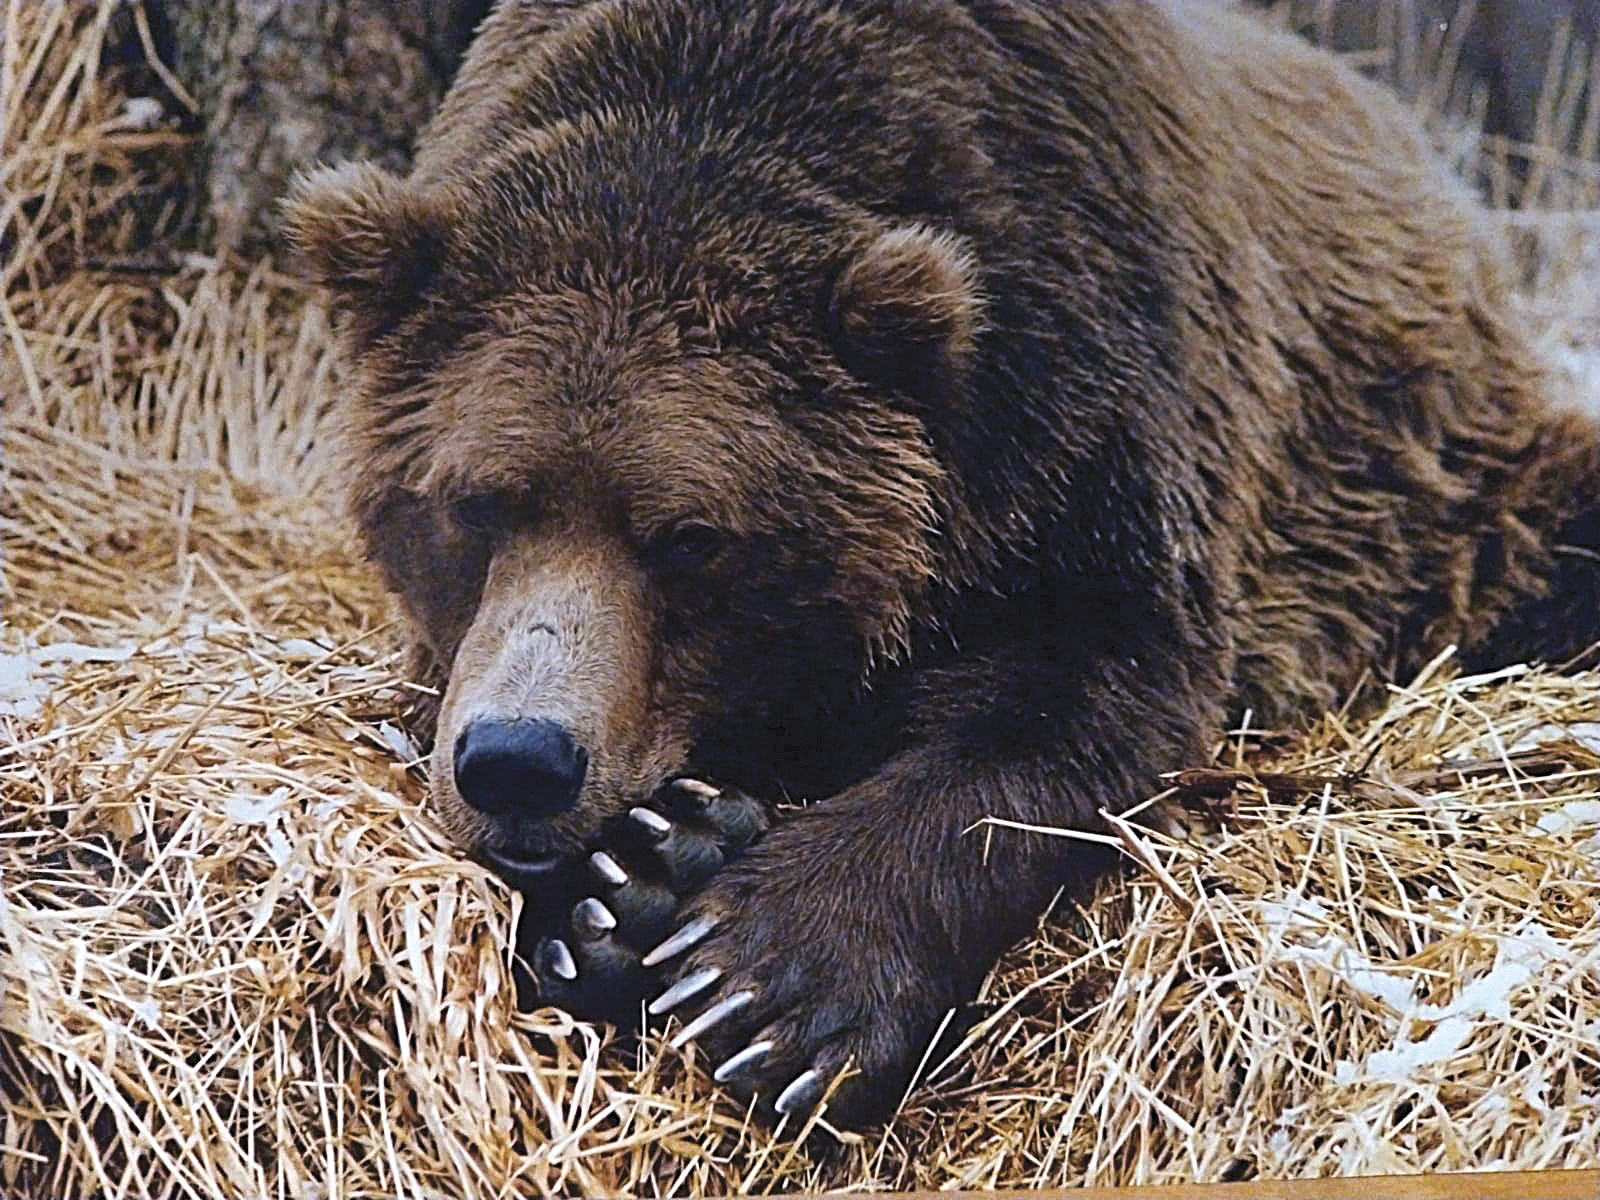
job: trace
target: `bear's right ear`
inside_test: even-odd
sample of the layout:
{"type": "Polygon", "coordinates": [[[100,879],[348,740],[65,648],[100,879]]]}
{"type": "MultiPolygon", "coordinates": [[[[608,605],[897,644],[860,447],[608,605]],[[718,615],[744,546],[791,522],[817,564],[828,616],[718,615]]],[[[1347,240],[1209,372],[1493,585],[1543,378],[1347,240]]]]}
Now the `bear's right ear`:
{"type": "Polygon", "coordinates": [[[295,180],[283,207],[285,232],[296,257],[300,275],[326,289],[332,310],[347,322],[358,343],[371,343],[411,311],[438,267],[444,243],[444,223],[436,208],[399,178],[372,163],[350,163],[318,169],[295,180]]]}
{"type": "Polygon", "coordinates": [[[855,375],[930,402],[959,374],[976,348],[983,308],[977,282],[977,263],[962,237],[918,224],[891,229],[871,240],[844,268],[831,286],[825,320],[841,362],[855,375]]]}

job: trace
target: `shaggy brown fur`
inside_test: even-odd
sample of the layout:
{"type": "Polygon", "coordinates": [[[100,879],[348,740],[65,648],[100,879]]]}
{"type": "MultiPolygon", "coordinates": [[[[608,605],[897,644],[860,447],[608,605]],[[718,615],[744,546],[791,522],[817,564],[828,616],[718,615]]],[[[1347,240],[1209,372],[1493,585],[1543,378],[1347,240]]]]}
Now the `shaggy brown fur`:
{"type": "MultiPolygon", "coordinates": [[[[1079,842],[972,826],[984,818],[1088,828],[1153,791],[1160,772],[1201,759],[1231,711],[1291,724],[1338,700],[1369,670],[1401,678],[1448,642],[1477,642],[1544,588],[1559,527],[1600,538],[1577,504],[1600,474],[1600,432],[1547,406],[1549,385],[1508,308],[1498,255],[1462,190],[1434,165],[1396,103],[1322,54],[1204,5],[1003,0],[505,0],[489,20],[405,181],[366,166],[329,169],[303,182],[290,212],[294,236],[343,317],[359,383],[347,406],[353,503],[371,552],[413,616],[434,680],[447,684],[433,760],[436,811],[469,847],[511,863],[593,847],[608,821],[683,771],[810,803],[684,906],[718,924],[673,973],[722,971],[691,1008],[748,990],[753,999],[703,1037],[714,1053],[773,1043],[740,1082],[768,1099],[804,1068],[858,1067],[835,1111],[868,1118],[891,1104],[938,1022],[1086,862],[1079,842]],[[463,730],[489,718],[560,730],[576,802],[465,802],[454,780],[463,730]]],[[[1600,590],[1584,558],[1569,560],[1558,603],[1581,627],[1522,625],[1506,652],[1563,655],[1600,636],[1600,590]]]]}

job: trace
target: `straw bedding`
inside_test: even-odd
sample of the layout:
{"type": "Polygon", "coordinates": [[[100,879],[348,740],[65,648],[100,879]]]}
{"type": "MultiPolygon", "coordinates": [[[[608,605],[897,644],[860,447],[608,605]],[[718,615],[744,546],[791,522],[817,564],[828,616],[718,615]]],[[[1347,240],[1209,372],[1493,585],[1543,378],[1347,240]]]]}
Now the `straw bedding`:
{"type": "MultiPolygon", "coordinates": [[[[1305,731],[1238,731],[1164,797],[1158,828],[1118,827],[1131,867],[1082,912],[1059,912],[994,972],[959,1050],[928,1068],[893,1125],[860,1138],[762,1128],[714,1091],[693,1052],[628,1043],[550,1010],[517,1014],[508,948],[517,901],[487,873],[458,859],[420,811],[424,782],[399,718],[410,698],[381,590],[359,565],[329,492],[323,414],[338,390],[320,317],[270,266],[134,259],[151,228],[126,216],[135,197],[149,202],[184,146],[97,64],[112,2],[4,8],[1,169],[4,606],[0,660],[0,1194],[24,1196],[294,1196],[699,1193],[1055,1185],[1600,1164],[1600,673],[1582,666],[1460,678],[1443,659],[1419,680],[1305,731]]],[[[1572,318],[1550,337],[1583,370],[1582,273],[1552,309],[1572,318]]]]}

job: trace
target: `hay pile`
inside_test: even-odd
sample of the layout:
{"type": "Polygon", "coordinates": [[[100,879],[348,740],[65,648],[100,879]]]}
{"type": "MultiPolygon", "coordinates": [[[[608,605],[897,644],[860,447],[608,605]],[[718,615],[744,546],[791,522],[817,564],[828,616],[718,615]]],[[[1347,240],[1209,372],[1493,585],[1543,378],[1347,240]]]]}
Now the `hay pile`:
{"type": "Polygon", "coordinates": [[[128,218],[130,197],[155,194],[184,145],[97,65],[113,2],[7,6],[0,38],[0,219],[5,571],[0,696],[0,1195],[17,1196],[689,1194],[838,1188],[993,1187],[1600,1164],[1600,673],[1515,670],[1464,680],[1443,662],[1369,718],[1329,717],[1303,738],[1246,732],[1230,737],[1212,771],[1176,781],[1173,834],[1125,830],[1139,866],[1081,914],[1063,914],[1007,958],[985,987],[985,1017],[886,1130],[858,1139],[775,1137],[715,1093],[694,1053],[624,1046],[555,1012],[515,1013],[507,955],[516,902],[496,880],[456,857],[419,811],[424,786],[397,717],[408,701],[385,604],[334,515],[319,427],[337,387],[320,318],[270,266],[134,260],[152,224],[128,218]]]}

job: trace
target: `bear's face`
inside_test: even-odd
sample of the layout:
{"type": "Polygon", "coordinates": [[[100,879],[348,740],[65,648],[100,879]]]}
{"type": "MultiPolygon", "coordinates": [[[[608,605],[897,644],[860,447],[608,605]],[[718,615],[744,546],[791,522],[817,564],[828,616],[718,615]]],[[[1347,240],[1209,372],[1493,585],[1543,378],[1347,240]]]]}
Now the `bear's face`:
{"type": "Polygon", "coordinates": [[[305,182],[290,212],[293,234],[342,317],[357,384],[344,412],[355,511],[368,548],[446,679],[431,767],[435,814],[467,846],[523,872],[594,841],[604,823],[690,767],[705,740],[780,743],[795,720],[858,686],[874,663],[898,655],[926,604],[949,487],[928,435],[927,405],[942,402],[976,335],[972,264],[955,239],[914,226],[855,236],[832,254],[786,230],[742,231],[738,244],[778,247],[764,262],[709,234],[684,258],[609,251],[602,232],[520,211],[517,237],[495,240],[461,210],[368,168],[338,168],[305,182]]]}

